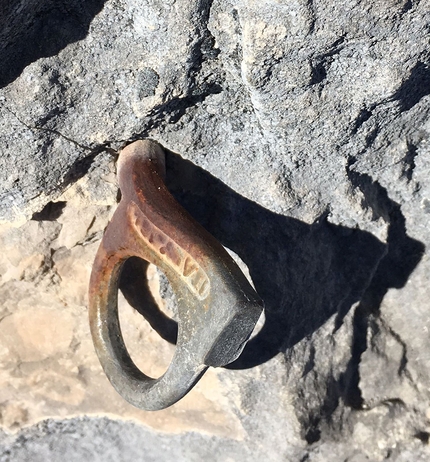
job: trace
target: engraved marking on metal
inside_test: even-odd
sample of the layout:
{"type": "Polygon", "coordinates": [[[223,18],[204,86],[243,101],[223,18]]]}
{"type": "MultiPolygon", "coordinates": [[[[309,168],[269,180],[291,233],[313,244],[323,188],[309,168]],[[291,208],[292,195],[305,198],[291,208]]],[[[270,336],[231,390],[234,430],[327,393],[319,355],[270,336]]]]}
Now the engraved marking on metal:
{"type": "Polygon", "coordinates": [[[192,256],[149,220],[138,206],[132,201],[128,207],[132,225],[139,235],[151,249],[155,251],[182,279],[199,300],[203,300],[209,295],[210,289],[210,281],[206,273],[192,256]]]}

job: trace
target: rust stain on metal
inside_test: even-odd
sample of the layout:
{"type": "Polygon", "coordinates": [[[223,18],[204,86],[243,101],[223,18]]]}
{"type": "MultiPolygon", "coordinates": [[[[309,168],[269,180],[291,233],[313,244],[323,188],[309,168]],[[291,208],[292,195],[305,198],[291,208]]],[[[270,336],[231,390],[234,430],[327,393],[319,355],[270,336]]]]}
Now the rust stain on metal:
{"type": "Polygon", "coordinates": [[[210,290],[210,282],[206,273],[192,256],[165,233],[151,222],[144,214],[134,202],[130,202],[128,214],[131,218],[131,222],[136,232],[140,235],[147,246],[157,253],[159,258],[163,260],[181,277],[191,290],[200,300],[204,300],[209,294],[210,290]]]}

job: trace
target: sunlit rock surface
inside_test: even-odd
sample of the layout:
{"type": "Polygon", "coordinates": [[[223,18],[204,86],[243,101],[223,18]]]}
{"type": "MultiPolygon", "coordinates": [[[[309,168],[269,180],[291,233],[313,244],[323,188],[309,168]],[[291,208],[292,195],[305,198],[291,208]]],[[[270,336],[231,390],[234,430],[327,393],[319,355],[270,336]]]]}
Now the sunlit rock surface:
{"type": "MultiPolygon", "coordinates": [[[[272,461],[353,462],[388,460],[402,462],[429,460],[430,414],[430,265],[427,250],[430,244],[430,112],[429,1],[357,1],[347,4],[331,1],[137,0],[41,1],[3,2],[0,18],[0,382],[1,461],[70,460],[179,460],[247,461],[262,458],[272,461]],[[158,140],[167,150],[167,185],[183,206],[232,252],[266,303],[265,318],[240,359],[228,369],[210,370],[188,396],[171,408],[155,413],[136,410],[117,395],[103,374],[92,345],[87,318],[87,290],[92,261],[104,229],[118,202],[115,161],[119,150],[131,140],[148,137],[158,140]]],[[[174,350],[121,298],[120,313],[125,339],[134,359],[145,372],[158,376],[166,369],[174,350]]],[[[154,298],[167,312],[174,302],[163,277],[151,266],[147,275],[154,298]]]]}

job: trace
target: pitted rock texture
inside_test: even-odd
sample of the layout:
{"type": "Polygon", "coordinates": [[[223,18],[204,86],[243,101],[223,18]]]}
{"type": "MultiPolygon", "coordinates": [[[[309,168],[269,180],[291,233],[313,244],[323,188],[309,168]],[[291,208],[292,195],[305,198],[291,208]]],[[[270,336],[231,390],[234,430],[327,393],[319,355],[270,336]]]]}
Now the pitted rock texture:
{"type": "MultiPolygon", "coordinates": [[[[430,459],[430,340],[429,336],[430,154],[430,4],[428,0],[338,2],[269,0],[139,0],[37,1],[5,2],[0,13],[0,215],[0,286],[1,426],[18,434],[2,438],[2,460],[57,460],[51,438],[73,451],[68,435],[96,435],[81,446],[110,459],[141,433],[146,439],[131,456],[152,453],[155,460],[164,460],[157,447],[175,445],[179,460],[249,460],[254,456],[276,461],[417,461],[430,459]],[[170,409],[155,414],[135,410],[115,394],[103,374],[92,347],[87,322],[87,285],[93,255],[119,197],[115,176],[115,161],[119,150],[131,140],[147,137],[158,140],[167,150],[167,185],[179,202],[236,256],[266,304],[265,320],[239,360],[227,369],[210,371],[190,395],[170,409]],[[78,416],[99,415],[136,420],[142,427],[102,418],[58,420],[78,416]],[[57,419],[23,429],[49,417],[57,419]]],[[[160,375],[169,362],[174,347],[160,342],[156,333],[123,301],[120,309],[126,340],[137,363],[148,372],[160,375]]],[[[173,303],[162,277],[151,267],[148,276],[156,301],[167,310],[173,303]]]]}

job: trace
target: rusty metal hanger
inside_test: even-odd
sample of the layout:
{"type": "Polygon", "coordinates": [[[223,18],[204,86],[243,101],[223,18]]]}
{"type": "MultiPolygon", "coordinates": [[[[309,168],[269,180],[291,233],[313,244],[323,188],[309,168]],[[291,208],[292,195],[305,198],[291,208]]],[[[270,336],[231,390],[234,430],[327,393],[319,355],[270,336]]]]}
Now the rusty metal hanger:
{"type": "Polygon", "coordinates": [[[104,371],[117,392],[133,405],[146,410],[159,410],[174,404],[192,388],[209,366],[217,367],[227,365],[240,355],[263,309],[263,303],[236,264],[220,243],[201,226],[177,203],[164,184],[165,170],[165,156],[160,144],[150,140],[141,140],[128,145],[120,154],[118,162],[118,177],[122,198],[106,230],[95,258],[90,281],[89,296],[90,327],[96,351],[104,371]],[[178,302],[178,339],[173,359],[165,374],[157,379],[150,378],[138,369],[128,354],[120,329],[117,303],[119,278],[123,264],[129,257],[138,257],[156,265],[165,273],[176,295],[178,302]]]}

